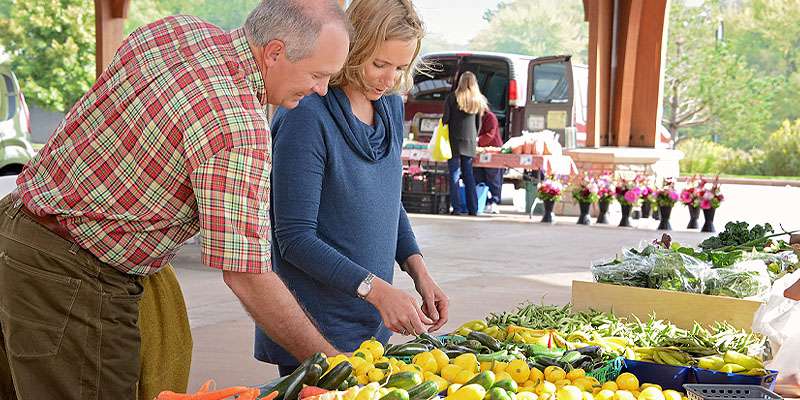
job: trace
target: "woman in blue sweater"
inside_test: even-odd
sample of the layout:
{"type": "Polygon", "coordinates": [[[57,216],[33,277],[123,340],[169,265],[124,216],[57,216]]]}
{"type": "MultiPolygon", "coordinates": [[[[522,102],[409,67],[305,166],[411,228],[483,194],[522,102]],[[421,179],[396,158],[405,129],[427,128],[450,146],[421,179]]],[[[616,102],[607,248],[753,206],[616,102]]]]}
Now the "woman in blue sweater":
{"type": "MultiPolygon", "coordinates": [[[[400,157],[403,137],[403,105],[400,97],[392,93],[407,90],[413,81],[412,72],[424,31],[422,24],[410,0],[354,0],[346,12],[354,27],[349,55],[343,69],[331,79],[329,92],[325,96],[309,95],[293,110],[278,109],[272,125],[273,143],[272,198],[273,266],[329,341],[341,351],[350,353],[371,336],[386,344],[392,331],[406,335],[437,330],[447,321],[448,298],[430,276],[401,203],[402,164],[400,157]],[[391,286],[395,261],[412,278],[423,302],[421,308],[413,295],[391,286]]],[[[278,365],[282,376],[288,373],[299,363],[294,357],[270,339],[261,329],[256,329],[255,358],[278,365]]]]}

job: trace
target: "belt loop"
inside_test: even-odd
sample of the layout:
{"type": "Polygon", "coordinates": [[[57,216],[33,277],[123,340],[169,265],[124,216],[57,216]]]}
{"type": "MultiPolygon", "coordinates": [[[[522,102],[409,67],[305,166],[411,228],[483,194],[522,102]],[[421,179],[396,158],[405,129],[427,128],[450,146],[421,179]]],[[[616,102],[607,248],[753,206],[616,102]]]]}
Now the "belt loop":
{"type": "Polygon", "coordinates": [[[70,246],[71,245],[68,251],[74,256],[77,255],[78,251],[82,248],[79,245],[73,242],[70,242],[70,246]]]}
{"type": "Polygon", "coordinates": [[[11,207],[7,208],[5,212],[6,216],[10,219],[14,219],[18,214],[23,206],[23,203],[21,198],[15,189],[10,195],[12,202],[11,207]]]}

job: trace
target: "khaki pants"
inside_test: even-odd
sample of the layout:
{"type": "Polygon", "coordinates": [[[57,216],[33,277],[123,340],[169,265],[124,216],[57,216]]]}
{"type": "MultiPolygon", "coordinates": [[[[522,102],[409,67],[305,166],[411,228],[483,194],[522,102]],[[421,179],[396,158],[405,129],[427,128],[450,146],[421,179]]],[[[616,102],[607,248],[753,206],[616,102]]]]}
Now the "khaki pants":
{"type": "Polygon", "coordinates": [[[184,299],[173,268],[168,265],[159,272],[143,279],[144,295],[140,302],[139,321],[141,336],[141,367],[138,400],[151,400],[164,390],[171,390],[180,394],[187,391],[192,352],[192,341],[184,299]]]}
{"type": "Polygon", "coordinates": [[[102,263],[89,253],[56,235],[32,220],[8,196],[0,201],[0,357],[0,398],[26,400],[53,399],[136,399],[140,368],[139,303],[144,289],[139,278],[121,273],[110,266],[102,263]]]}

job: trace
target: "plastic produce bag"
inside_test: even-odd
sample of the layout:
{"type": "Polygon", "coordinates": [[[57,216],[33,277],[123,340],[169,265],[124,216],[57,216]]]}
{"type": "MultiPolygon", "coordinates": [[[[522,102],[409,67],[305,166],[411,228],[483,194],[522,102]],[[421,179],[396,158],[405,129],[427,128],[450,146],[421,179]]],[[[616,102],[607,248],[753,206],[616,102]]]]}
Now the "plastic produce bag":
{"type": "Polygon", "coordinates": [[[435,130],[429,146],[433,160],[441,162],[449,160],[452,156],[452,151],[450,146],[449,133],[449,129],[447,125],[443,125],[440,118],[439,124],[435,130]]]}
{"type": "Polygon", "coordinates": [[[770,290],[771,282],[770,276],[767,269],[767,265],[762,260],[750,260],[740,262],[728,267],[717,268],[713,269],[706,281],[706,289],[704,293],[712,295],[726,296],[738,298],[762,299],[768,295],[770,290]]]}
{"type": "Polygon", "coordinates": [[[753,330],[766,336],[769,340],[774,356],[772,360],[766,364],[768,368],[779,371],[778,381],[776,389],[786,396],[800,397],[800,346],[800,301],[784,298],[784,291],[800,279],[800,271],[796,271],[776,281],[773,285],[766,303],[761,306],[754,317],[753,330]]]}

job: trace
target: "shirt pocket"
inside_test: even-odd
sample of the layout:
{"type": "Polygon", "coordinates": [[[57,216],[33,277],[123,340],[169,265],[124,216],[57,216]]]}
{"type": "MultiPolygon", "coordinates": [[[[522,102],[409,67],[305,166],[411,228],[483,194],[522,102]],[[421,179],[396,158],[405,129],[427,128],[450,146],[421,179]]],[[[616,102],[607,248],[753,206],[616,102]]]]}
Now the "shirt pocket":
{"type": "Polygon", "coordinates": [[[54,356],[58,353],[71,312],[81,284],[81,280],[45,271],[13,259],[5,253],[0,253],[0,319],[8,350],[11,356],[19,358],[42,357],[54,356]]]}

